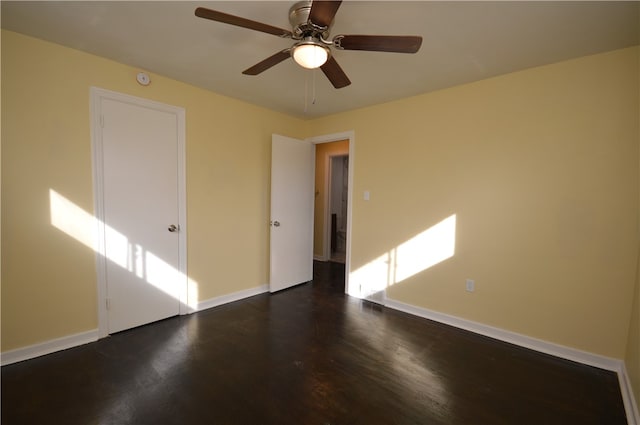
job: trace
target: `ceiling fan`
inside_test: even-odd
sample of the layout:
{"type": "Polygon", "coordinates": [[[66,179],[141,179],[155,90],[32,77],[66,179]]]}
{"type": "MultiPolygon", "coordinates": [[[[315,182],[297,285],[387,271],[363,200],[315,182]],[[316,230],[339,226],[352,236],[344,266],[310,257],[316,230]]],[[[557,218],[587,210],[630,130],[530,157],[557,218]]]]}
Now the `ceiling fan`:
{"type": "Polygon", "coordinates": [[[295,41],[292,47],[280,51],[242,72],[246,75],[257,75],[291,57],[301,66],[309,69],[320,68],[335,88],[343,88],[352,83],[331,54],[331,47],[341,50],[353,50],[402,53],[415,53],[421,48],[422,36],[359,35],[338,35],[329,40],[329,33],[335,16],[342,1],[306,0],[295,3],[289,10],[289,19],[292,29],[291,31],[248,19],[200,7],[195,10],[195,16],[270,34],[283,38],[289,38],[295,41]]]}

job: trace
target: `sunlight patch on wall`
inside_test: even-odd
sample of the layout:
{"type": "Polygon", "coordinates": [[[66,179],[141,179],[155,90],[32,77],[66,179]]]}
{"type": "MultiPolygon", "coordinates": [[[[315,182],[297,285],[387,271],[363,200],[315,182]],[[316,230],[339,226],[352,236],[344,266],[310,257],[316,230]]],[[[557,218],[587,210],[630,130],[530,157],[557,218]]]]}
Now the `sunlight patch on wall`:
{"type": "Polygon", "coordinates": [[[196,310],[198,302],[198,284],[171,265],[140,245],[129,241],[128,237],[102,222],[54,190],[50,188],[50,206],[51,224],[55,227],[107,259],[158,289],[179,300],[181,295],[175,290],[175,282],[182,282],[187,281],[187,291],[186,302],[190,309],[196,310]],[[105,244],[100,244],[100,229],[104,227],[105,239],[105,244]],[[108,253],[104,247],[109,246],[108,253]]]}
{"type": "Polygon", "coordinates": [[[187,276],[187,304],[192,311],[197,311],[198,307],[199,297],[199,287],[197,282],[187,276]]]}
{"type": "Polygon", "coordinates": [[[98,252],[98,246],[97,242],[98,238],[98,222],[93,215],[88,213],[55,191],[50,188],[50,204],[51,224],[68,235],[72,237],[94,251],[98,252]]]}
{"type": "Polygon", "coordinates": [[[455,251],[456,214],[454,214],[437,224],[398,246],[395,250],[395,272],[393,278],[390,283],[393,284],[400,282],[437,264],[453,256],[455,251]]]}
{"type": "Polygon", "coordinates": [[[373,294],[385,290],[390,281],[391,263],[391,251],[375,259],[363,266],[352,272],[349,277],[350,285],[349,295],[359,297],[367,297],[373,294]],[[353,287],[354,291],[351,290],[353,287]]]}
{"type": "Polygon", "coordinates": [[[361,297],[367,297],[385,290],[388,287],[405,280],[455,255],[456,223],[456,213],[445,219],[392,249],[351,273],[349,295],[361,297]]]}

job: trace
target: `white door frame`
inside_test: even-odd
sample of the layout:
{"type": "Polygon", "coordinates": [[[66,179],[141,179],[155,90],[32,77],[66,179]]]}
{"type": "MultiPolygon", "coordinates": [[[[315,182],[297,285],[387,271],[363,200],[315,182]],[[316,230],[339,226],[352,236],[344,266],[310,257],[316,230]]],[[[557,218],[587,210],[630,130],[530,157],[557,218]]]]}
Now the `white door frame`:
{"type": "MultiPolygon", "coordinates": [[[[359,288],[351,288],[349,278],[351,271],[351,254],[353,203],[353,184],[354,172],[355,150],[355,132],[352,130],[346,132],[317,136],[306,139],[315,145],[322,143],[329,143],[348,139],[349,143],[349,149],[348,154],[349,158],[348,167],[349,167],[348,174],[347,226],[346,241],[345,276],[345,293],[361,298],[359,288]]],[[[326,209],[326,201],[325,206],[326,209]]]]}
{"type": "Polygon", "coordinates": [[[178,223],[180,231],[178,232],[179,254],[179,272],[184,278],[184,285],[180,292],[179,314],[185,314],[193,312],[188,303],[187,250],[186,194],[185,139],[185,110],[182,108],[128,95],[95,87],[90,87],[90,96],[92,156],[94,205],[96,228],[96,262],[98,317],[98,338],[108,337],[107,288],[107,279],[106,272],[107,260],[103,254],[106,252],[105,245],[105,228],[106,224],[104,220],[104,179],[102,137],[102,121],[101,102],[103,98],[175,114],[177,119],[177,132],[178,146],[177,153],[178,185],[178,223]]]}

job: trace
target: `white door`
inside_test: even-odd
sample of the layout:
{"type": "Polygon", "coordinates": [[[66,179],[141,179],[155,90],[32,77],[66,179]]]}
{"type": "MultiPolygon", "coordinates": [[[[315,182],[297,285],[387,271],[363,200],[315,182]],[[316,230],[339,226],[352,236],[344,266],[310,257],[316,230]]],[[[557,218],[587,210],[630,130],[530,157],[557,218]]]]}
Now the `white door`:
{"type": "Polygon", "coordinates": [[[180,245],[178,235],[180,230],[178,144],[180,127],[179,116],[175,111],[158,108],[152,103],[144,104],[103,97],[99,101],[102,172],[102,219],[104,223],[103,245],[106,275],[106,301],[108,334],[180,314],[180,298],[186,287],[186,276],[180,272],[180,245]]]}
{"type": "Polygon", "coordinates": [[[313,223],[315,150],[313,144],[307,141],[298,140],[278,135],[272,135],[272,142],[270,256],[270,291],[273,292],[312,280],[313,268],[313,223]]]}

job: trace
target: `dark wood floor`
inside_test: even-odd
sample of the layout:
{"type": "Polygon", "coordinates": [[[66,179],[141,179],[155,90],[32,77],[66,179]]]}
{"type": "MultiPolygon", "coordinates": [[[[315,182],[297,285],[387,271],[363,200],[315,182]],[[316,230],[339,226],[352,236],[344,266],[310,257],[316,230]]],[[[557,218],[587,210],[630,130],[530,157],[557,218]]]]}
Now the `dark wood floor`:
{"type": "Polygon", "coordinates": [[[548,356],[348,297],[344,294],[343,265],[317,262],[313,282],[272,295],[263,294],[242,301],[123,332],[97,342],[2,368],[2,424],[242,424],[314,425],[367,424],[626,424],[626,420],[616,374],[548,356]]]}

